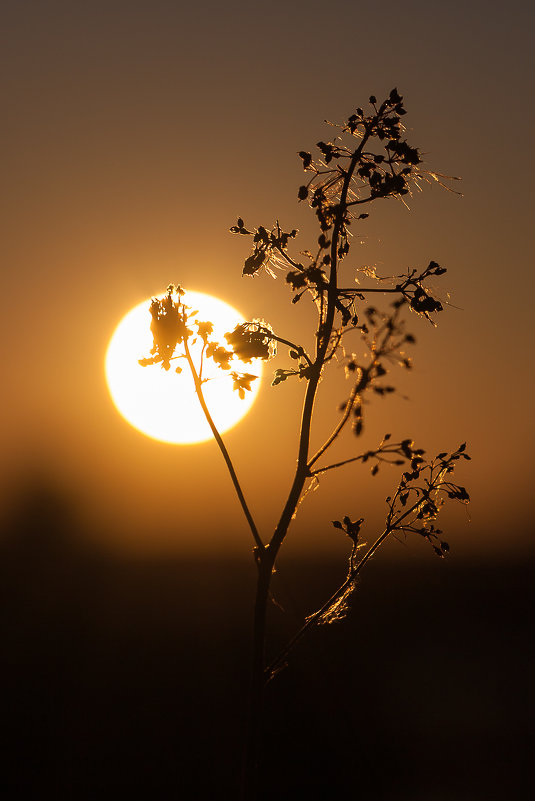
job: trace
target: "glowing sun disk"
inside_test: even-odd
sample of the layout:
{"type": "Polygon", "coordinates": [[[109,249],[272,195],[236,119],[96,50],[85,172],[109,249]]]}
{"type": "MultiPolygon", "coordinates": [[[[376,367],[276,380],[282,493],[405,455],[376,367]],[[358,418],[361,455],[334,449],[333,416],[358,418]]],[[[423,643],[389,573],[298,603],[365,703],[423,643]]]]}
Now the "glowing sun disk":
{"type": "MultiPolygon", "coordinates": [[[[122,319],[112,335],[105,358],[105,370],[108,387],[114,403],[120,413],[133,427],[152,438],[171,443],[194,443],[212,439],[212,434],[195,393],[193,380],[185,359],[172,360],[170,371],[163,370],[160,364],[143,367],[139,365],[139,359],[148,356],[153,344],[150,328],[151,319],[149,298],[131,309],[122,319]],[[179,375],[175,370],[176,366],[183,367],[179,375]]],[[[203,392],[210,412],[217,428],[222,433],[237,423],[251,407],[258,392],[262,368],[260,359],[248,364],[235,359],[231,363],[231,370],[258,375],[244,399],[240,399],[237,392],[233,390],[233,381],[229,373],[218,368],[211,359],[204,359],[203,368],[203,392]]],[[[228,347],[224,335],[246,319],[240,312],[219,299],[203,293],[187,291],[182,300],[193,310],[199,310],[195,319],[214,323],[214,332],[210,338],[228,347]]],[[[200,361],[202,342],[198,340],[190,346],[193,359],[198,367],[200,361]]]]}

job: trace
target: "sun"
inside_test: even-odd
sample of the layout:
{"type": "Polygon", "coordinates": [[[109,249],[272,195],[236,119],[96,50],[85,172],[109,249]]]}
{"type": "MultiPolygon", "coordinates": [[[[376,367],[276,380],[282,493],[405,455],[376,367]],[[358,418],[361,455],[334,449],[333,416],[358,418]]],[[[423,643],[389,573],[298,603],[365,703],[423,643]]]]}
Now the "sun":
{"type": "MultiPolygon", "coordinates": [[[[151,319],[149,298],[131,309],[120,321],[109,342],[105,359],[105,371],[108,388],[115,406],[124,419],[137,430],[154,439],[175,444],[199,443],[212,438],[212,434],[195,393],[193,380],[185,360],[172,361],[172,366],[180,364],[183,369],[179,374],[172,368],[166,372],[159,364],[142,367],[138,359],[149,355],[153,342],[150,326],[151,319]]],[[[250,409],[258,393],[262,368],[261,360],[256,359],[247,364],[233,359],[232,369],[258,376],[242,400],[233,388],[233,381],[229,373],[218,368],[211,359],[204,359],[203,377],[208,379],[202,386],[207,405],[217,428],[222,433],[236,424],[250,409]]],[[[224,335],[246,319],[239,311],[216,297],[195,291],[187,291],[182,300],[191,308],[198,311],[197,320],[213,322],[214,328],[212,339],[227,345],[224,335]]],[[[198,341],[190,347],[195,362],[200,359],[202,343],[198,341]]]]}

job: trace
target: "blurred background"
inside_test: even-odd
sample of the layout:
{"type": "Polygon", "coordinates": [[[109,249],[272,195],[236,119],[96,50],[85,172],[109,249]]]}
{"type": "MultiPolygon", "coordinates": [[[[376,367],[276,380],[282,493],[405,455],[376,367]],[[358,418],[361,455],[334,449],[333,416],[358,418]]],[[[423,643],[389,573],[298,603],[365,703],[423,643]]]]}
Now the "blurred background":
{"type": "MultiPolygon", "coordinates": [[[[407,139],[422,150],[429,169],[462,177],[462,198],[434,186],[403,205],[377,203],[356,234],[347,269],[373,264],[382,276],[435,260],[448,269],[436,291],[449,304],[436,329],[412,318],[414,371],[394,378],[400,393],[368,407],[362,444],[347,436],[336,452],[342,457],[374,445],[384,433],[412,438],[429,452],[454,449],[466,439],[472,459],[458,476],[473,497],[470,506],[447,509],[443,526],[453,554],[439,561],[423,541],[391,542],[368,568],[347,622],[317,630],[271,687],[268,703],[266,797],[330,796],[360,788],[363,798],[455,800],[519,797],[526,774],[533,662],[528,614],[533,582],[533,527],[530,508],[533,431],[531,201],[532,172],[525,154],[534,117],[531,96],[533,10],[524,3],[459,3],[274,2],[185,5],[166,2],[8,2],[2,8],[0,81],[4,108],[2,220],[4,308],[1,316],[3,387],[0,495],[5,782],[7,797],[93,798],[125,789],[140,797],[197,792],[235,799],[254,577],[248,533],[215,444],[175,446],[151,440],[130,427],[113,408],[104,379],[104,354],[114,328],[129,308],[174,282],[218,296],[250,317],[264,317],[283,336],[311,345],[314,310],[304,301],[293,307],[283,279],[240,277],[248,243],[227,233],[240,214],[248,227],[280,221],[284,229],[300,228],[296,247],[308,248],[316,236],[312,214],[296,198],[302,175],[298,152],[334,135],[323,120],[342,121],[373,93],[380,99],[396,86],[405,99],[407,139]]],[[[285,613],[273,609],[271,650],[277,649],[344,576],[347,543],[329,522],[346,514],[365,518],[364,535],[371,538],[384,517],[384,500],[398,480],[395,472],[355,468],[327,476],[301,508],[279,566],[277,593],[285,613]]],[[[225,438],[261,530],[269,535],[292,478],[302,387],[296,381],[271,389],[268,376],[251,411],[225,438]]],[[[341,369],[322,385],[313,445],[331,430],[346,391],[341,369]]],[[[283,352],[272,369],[288,365],[283,352]]]]}

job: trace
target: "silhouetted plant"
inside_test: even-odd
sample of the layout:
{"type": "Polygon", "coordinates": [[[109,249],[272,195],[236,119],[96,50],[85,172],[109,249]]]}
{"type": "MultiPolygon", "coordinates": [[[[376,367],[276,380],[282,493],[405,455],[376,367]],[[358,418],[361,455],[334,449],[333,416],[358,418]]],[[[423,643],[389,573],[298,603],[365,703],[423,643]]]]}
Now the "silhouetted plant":
{"type": "Polygon", "coordinates": [[[364,428],[364,398],[371,394],[384,395],[396,391],[386,379],[395,365],[409,370],[412,364],[405,349],[416,341],[406,330],[405,308],[432,323],[444,307],[429,287],[429,281],[447,272],[433,260],[426,267],[388,278],[379,278],[371,268],[352,268],[355,286],[345,286],[340,271],[351,249],[350,228],[354,219],[365,220],[369,215],[361,209],[380,199],[404,200],[414,187],[433,180],[444,186],[448,176],[422,169],[420,151],[406,142],[401,117],[406,113],[402,98],[395,88],[381,104],[371,95],[369,113],[359,107],[338,129],[334,142],[318,142],[319,158],[304,150],[299,153],[307,179],[298,189],[298,201],[307,201],[317,219],[319,234],[314,249],[290,252],[299,231],[284,231],[281,226],[248,228],[240,217],[230,232],[252,238],[252,251],[243,264],[244,277],[283,271],[295,305],[307,294],[316,309],[315,340],[312,351],[277,334],[264,320],[245,321],[225,335],[226,345],[212,340],[213,324],[204,321],[186,304],[187,295],[180,286],[169,285],[164,299],[151,301],[153,345],[151,357],[140,360],[143,365],[160,363],[167,371],[172,360],[185,360],[191,373],[199,401],[224,457],[254,540],[254,554],[257,572],[249,726],[243,785],[243,799],[255,798],[263,688],[284,665],[297,642],[312,627],[344,618],[359,572],[389,536],[415,533],[429,542],[435,554],[443,558],[450,548],[435,523],[445,499],[469,502],[468,492],[452,480],[457,461],[468,458],[464,443],[451,453],[444,452],[431,459],[408,438],[395,443],[387,433],[375,447],[336,463],[325,463],[325,454],[346,428],[359,438],[364,428]],[[364,519],[352,521],[348,515],[331,523],[351,540],[347,578],[319,610],[311,615],[278,656],[265,660],[266,613],[276,559],[309,482],[317,483],[319,475],[355,462],[368,463],[374,476],[384,463],[404,468],[395,492],[386,499],[387,509],[384,527],[367,546],[360,537],[364,519]],[[203,397],[203,362],[209,358],[230,375],[241,398],[245,396],[256,376],[231,368],[236,360],[272,359],[278,344],[287,348],[292,365],[274,370],[273,387],[293,378],[303,379],[305,387],[295,474],[274,532],[267,539],[260,535],[246,501],[231,460],[203,397]],[[320,379],[334,358],[343,363],[350,387],[330,436],[314,454],[310,452],[311,425],[320,379]],[[367,302],[368,295],[394,296],[388,308],[380,310],[367,302]],[[191,354],[190,343],[199,338],[203,344],[196,363],[191,354]],[[351,335],[358,340],[349,350],[345,344],[351,335]]]}

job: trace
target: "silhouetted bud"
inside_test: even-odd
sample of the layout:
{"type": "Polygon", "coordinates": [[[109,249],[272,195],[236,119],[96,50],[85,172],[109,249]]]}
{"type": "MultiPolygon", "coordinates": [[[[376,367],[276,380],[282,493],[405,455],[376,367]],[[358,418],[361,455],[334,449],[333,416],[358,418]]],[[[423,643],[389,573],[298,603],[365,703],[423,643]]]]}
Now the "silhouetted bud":
{"type": "Polygon", "coordinates": [[[276,352],[276,341],[270,336],[271,328],[264,320],[254,320],[250,323],[238,324],[233,331],[225,333],[225,338],[234,353],[238,358],[247,363],[254,358],[259,358],[265,360],[272,358],[276,352]]]}
{"type": "Polygon", "coordinates": [[[244,264],[243,271],[242,270],[243,275],[254,275],[263,265],[267,257],[265,251],[261,250],[256,250],[251,256],[247,258],[244,264]]]}
{"type": "Polygon", "coordinates": [[[409,459],[413,458],[412,457],[412,451],[413,441],[410,439],[406,439],[401,442],[401,449],[406,457],[409,459]]]}

